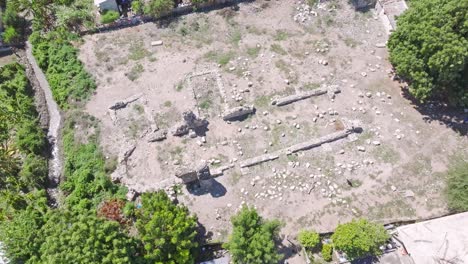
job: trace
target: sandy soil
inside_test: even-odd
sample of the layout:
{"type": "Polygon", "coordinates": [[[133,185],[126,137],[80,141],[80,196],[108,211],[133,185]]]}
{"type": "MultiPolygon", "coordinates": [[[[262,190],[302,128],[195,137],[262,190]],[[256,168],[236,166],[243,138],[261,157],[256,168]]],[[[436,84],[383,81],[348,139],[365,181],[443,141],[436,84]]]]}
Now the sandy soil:
{"type": "Polygon", "coordinates": [[[345,1],[335,1],[313,9],[317,16],[311,14],[308,23],[297,23],[293,18],[298,12],[298,1],[260,1],[239,5],[238,12],[228,8],[207,13],[195,13],[160,24],[149,24],[85,37],[79,56],[98,81],[98,89],[85,109],[102,122],[102,144],[109,158],[117,157],[127,145],[137,145],[127,164],[128,174],[121,182],[138,191],[151,191],[176,181],[174,171],[181,166],[196,166],[201,160],[212,161],[211,171],[228,164],[234,166],[212,182],[210,187],[189,191],[184,187],[178,199],[198,215],[200,221],[212,235],[213,240],[224,240],[228,233],[230,216],[243,204],[253,205],[266,217],[276,217],[284,222],[283,234],[293,237],[301,228],[312,228],[321,231],[331,231],[339,223],[361,216],[375,220],[388,221],[410,217],[423,218],[443,214],[446,210],[442,197],[443,174],[453,155],[467,155],[468,144],[466,138],[436,122],[428,123],[401,94],[401,85],[390,78],[387,50],[375,46],[387,40],[382,23],[372,12],[358,13],[345,1]],[[242,160],[286,147],[343,129],[343,123],[362,126],[362,133],[294,155],[282,156],[277,160],[246,169],[240,169],[239,164],[242,160]],[[169,129],[182,120],[181,112],[191,110],[210,121],[204,144],[202,138],[176,137],[169,134],[166,141],[147,143],[146,134],[149,128],[169,129]],[[332,101],[326,94],[278,108],[269,104],[273,98],[337,84],[341,91],[332,101]],[[256,114],[240,122],[227,123],[219,116],[224,109],[240,105],[255,105],[256,114]],[[115,102],[142,93],[141,98],[118,111],[114,122],[107,107],[115,102]],[[209,70],[214,73],[192,78],[192,85],[188,85],[187,76],[209,70]],[[163,40],[163,46],[150,46],[154,40],[163,40]],[[216,81],[217,77],[221,80],[222,88],[216,81]],[[347,179],[353,183],[353,187],[348,186],[347,179]]]}

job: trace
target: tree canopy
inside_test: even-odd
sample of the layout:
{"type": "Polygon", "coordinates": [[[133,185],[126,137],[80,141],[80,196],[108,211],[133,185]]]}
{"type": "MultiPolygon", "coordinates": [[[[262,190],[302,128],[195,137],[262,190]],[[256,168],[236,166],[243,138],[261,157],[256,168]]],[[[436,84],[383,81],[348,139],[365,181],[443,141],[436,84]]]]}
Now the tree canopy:
{"type": "Polygon", "coordinates": [[[144,248],[144,259],[150,263],[166,264],[191,263],[195,263],[195,251],[198,247],[198,243],[195,241],[197,224],[197,218],[191,215],[186,207],[175,205],[168,197],[164,191],[160,191],[155,193],[146,193],[142,195],[142,201],[141,208],[136,210],[135,214],[137,218],[136,224],[142,244],[144,248]]]}
{"type": "Polygon", "coordinates": [[[364,219],[360,219],[358,220],[354,220],[348,223],[338,225],[334,233],[331,237],[335,248],[346,253],[347,257],[352,260],[371,255],[381,255],[382,251],[379,249],[390,237],[382,225],[371,223],[364,219]]]}
{"type": "Polygon", "coordinates": [[[277,220],[271,221],[264,221],[254,208],[243,207],[238,214],[232,217],[231,221],[233,225],[233,230],[228,242],[223,246],[230,251],[234,263],[257,264],[276,264],[282,257],[282,255],[278,254],[275,243],[278,238],[280,224],[277,220]]]}
{"type": "Polygon", "coordinates": [[[468,1],[450,0],[416,0],[411,2],[410,8],[398,18],[396,31],[390,37],[388,44],[390,59],[398,74],[409,82],[410,93],[422,102],[435,98],[448,100],[452,105],[468,105],[468,1]]]}
{"type": "Polygon", "coordinates": [[[300,243],[303,247],[310,248],[310,249],[315,248],[320,244],[320,238],[318,233],[314,231],[310,230],[303,230],[299,233],[298,238],[298,239],[300,243]]]}

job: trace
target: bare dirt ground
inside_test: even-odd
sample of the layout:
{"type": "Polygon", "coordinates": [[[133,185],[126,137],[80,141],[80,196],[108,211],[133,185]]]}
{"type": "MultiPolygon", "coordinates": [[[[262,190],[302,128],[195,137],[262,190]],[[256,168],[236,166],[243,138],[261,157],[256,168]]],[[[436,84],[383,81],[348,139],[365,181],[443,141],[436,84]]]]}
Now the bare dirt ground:
{"type": "Polygon", "coordinates": [[[158,24],[147,24],[115,31],[87,36],[81,46],[80,57],[88,69],[97,79],[98,89],[85,109],[101,121],[102,146],[110,159],[115,159],[129,146],[137,146],[124,167],[128,170],[121,181],[130,188],[140,191],[147,191],[166,186],[176,180],[173,172],[181,166],[194,167],[203,160],[210,162],[212,171],[227,165],[232,167],[212,182],[211,188],[191,190],[183,189],[178,199],[198,215],[200,221],[212,235],[213,240],[224,240],[229,232],[229,219],[242,204],[254,205],[264,217],[281,219],[285,224],[282,233],[293,237],[302,227],[331,232],[337,224],[360,216],[383,221],[408,217],[425,218],[446,213],[446,207],[442,196],[443,174],[454,155],[467,155],[468,144],[466,138],[438,123],[427,123],[402,95],[400,85],[389,77],[390,66],[386,49],[375,44],[385,43],[387,37],[382,22],[371,12],[358,13],[345,1],[334,1],[313,8],[302,23],[305,12],[297,9],[302,6],[296,1],[259,1],[239,5],[239,11],[228,8],[207,13],[195,13],[158,24]],[[349,124],[359,125],[363,131],[332,143],[290,155],[281,155],[279,159],[245,169],[238,167],[243,160],[342,130],[349,124]],[[190,110],[210,121],[205,138],[175,137],[169,133],[165,141],[148,143],[147,132],[155,128],[169,129],[181,121],[184,110],[190,110]],[[280,107],[271,105],[272,99],[332,85],[338,86],[342,90],[333,100],[325,94],[280,107]],[[220,116],[224,109],[240,105],[255,105],[257,112],[243,121],[227,123],[220,116]],[[107,108],[117,101],[140,94],[139,99],[114,113],[107,108]],[[188,76],[207,71],[211,73],[191,78],[189,86],[188,76]],[[163,46],[150,46],[154,40],[163,40],[163,46]]]}

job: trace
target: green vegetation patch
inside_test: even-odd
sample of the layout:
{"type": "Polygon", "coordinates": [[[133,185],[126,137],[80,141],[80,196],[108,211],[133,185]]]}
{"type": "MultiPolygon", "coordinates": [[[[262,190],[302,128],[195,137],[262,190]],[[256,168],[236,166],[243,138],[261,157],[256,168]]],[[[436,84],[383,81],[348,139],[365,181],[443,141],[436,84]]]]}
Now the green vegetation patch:
{"type": "Polygon", "coordinates": [[[468,45],[466,17],[468,10],[468,2],[456,0],[421,0],[412,2],[408,10],[398,18],[397,28],[390,37],[388,44],[390,55],[390,60],[399,75],[409,82],[410,92],[413,96],[423,102],[436,98],[448,101],[452,105],[468,106],[468,45]]]}
{"type": "Polygon", "coordinates": [[[70,36],[65,36],[56,32],[52,32],[42,37],[39,33],[35,32],[30,36],[30,40],[34,48],[33,51],[39,65],[44,71],[51,88],[54,98],[58,104],[63,109],[67,109],[72,104],[82,101],[86,101],[96,88],[95,80],[87,73],[78,57],[78,50],[70,44],[69,40],[70,36]]]}

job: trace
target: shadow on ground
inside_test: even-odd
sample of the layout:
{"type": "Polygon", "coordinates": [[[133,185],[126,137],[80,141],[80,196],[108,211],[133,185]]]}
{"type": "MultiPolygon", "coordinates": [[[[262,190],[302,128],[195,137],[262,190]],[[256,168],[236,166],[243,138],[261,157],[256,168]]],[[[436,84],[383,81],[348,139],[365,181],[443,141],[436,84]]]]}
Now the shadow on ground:
{"type": "Polygon", "coordinates": [[[411,103],[415,109],[423,115],[423,120],[427,123],[437,122],[453,130],[462,136],[466,136],[468,133],[468,113],[464,113],[464,109],[451,107],[439,102],[430,102],[422,104],[410,94],[408,89],[402,89],[403,94],[404,98],[408,99],[411,103]]]}
{"type": "Polygon", "coordinates": [[[225,187],[220,183],[214,179],[208,179],[210,180],[205,180],[198,182],[196,182],[186,185],[186,187],[189,193],[195,195],[199,196],[209,194],[214,198],[221,197],[225,195],[227,191],[225,187]]]}

